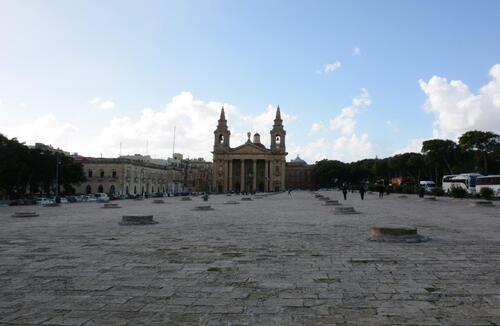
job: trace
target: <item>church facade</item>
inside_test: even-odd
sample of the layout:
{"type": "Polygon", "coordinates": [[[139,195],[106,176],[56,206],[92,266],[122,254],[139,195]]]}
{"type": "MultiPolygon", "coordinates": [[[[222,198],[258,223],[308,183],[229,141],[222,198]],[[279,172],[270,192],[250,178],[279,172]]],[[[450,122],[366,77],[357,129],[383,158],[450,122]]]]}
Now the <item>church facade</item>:
{"type": "Polygon", "coordinates": [[[224,108],[222,108],[217,127],[214,133],[213,164],[213,190],[218,193],[237,192],[258,192],[281,191],[285,190],[286,149],[285,141],[286,135],[281,117],[279,105],[271,132],[271,143],[269,149],[260,142],[260,135],[257,133],[253,135],[253,141],[250,139],[252,134],[248,133],[248,140],[243,144],[237,147],[232,148],[230,145],[230,133],[225,116],[224,108]]]}

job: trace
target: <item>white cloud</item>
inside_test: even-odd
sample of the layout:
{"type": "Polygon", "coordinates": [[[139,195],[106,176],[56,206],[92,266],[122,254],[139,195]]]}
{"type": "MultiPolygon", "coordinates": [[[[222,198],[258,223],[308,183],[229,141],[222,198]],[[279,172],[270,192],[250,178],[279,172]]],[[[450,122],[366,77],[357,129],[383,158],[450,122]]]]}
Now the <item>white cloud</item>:
{"type": "Polygon", "coordinates": [[[361,49],[359,47],[355,47],[352,52],[352,55],[355,56],[361,55],[361,49]]]}
{"type": "Polygon", "coordinates": [[[341,113],[336,117],[330,121],[330,126],[332,130],[339,130],[344,135],[350,135],[354,133],[356,122],[354,118],[358,114],[358,110],[353,106],[349,106],[342,109],[341,113]]]}
{"type": "Polygon", "coordinates": [[[96,108],[100,110],[109,110],[114,108],[115,107],[115,103],[113,101],[109,100],[101,100],[101,98],[97,97],[89,101],[90,104],[96,108]]]}
{"type": "Polygon", "coordinates": [[[2,131],[9,137],[14,137],[29,144],[34,144],[35,142],[39,142],[47,144],[52,144],[64,149],[71,150],[73,143],[73,138],[79,129],[71,124],[59,121],[53,114],[46,114],[30,122],[15,126],[3,126],[2,131]]]}
{"type": "Polygon", "coordinates": [[[353,134],[355,130],[356,124],[355,118],[359,113],[359,108],[367,107],[371,105],[371,99],[367,89],[361,88],[361,94],[353,98],[351,106],[345,107],[341,111],[341,113],[330,121],[330,126],[332,130],[339,130],[344,135],[349,136],[353,134]]]}
{"type": "MultiPolygon", "coordinates": [[[[246,115],[233,105],[221,102],[206,102],[196,99],[190,92],[182,92],[171,100],[162,111],[149,108],[142,110],[139,118],[135,120],[127,116],[112,119],[109,125],[102,130],[100,134],[90,146],[94,154],[102,152],[109,156],[118,156],[120,141],[122,145],[122,154],[144,153],[148,142],[149,153],[157,157],[169,157],[172,153],[173,131],[176,126],[176,146],[175,151],[182,153],[187,157],[202,157],[211,161],[214,138],[213,131],[215,130],[222,106],[224,106],[226,117],[231,134],[230,143],[232,147],[239,146],[247,140],[247,132],[259,132],[261,136],[261,142],[268,148],[270,141],[270,133],[276,112],[276,107],[269,105],[263,113],[255,115],[246,115]]],[[[281,111],[286,130],[287,125],[297,118],[281,111]]]]}
{"type": "Polygon", "coordinates": [[[392,155],[407,153],[411,152],[416,153],[420,153],[421,151],[423,141],[427,140],[429,139],[419,138],[414,138],[416,139],[411,139],[409,143],[405,146],[401,148],[394,151],[392,155]]]}
{"type": "MultiPolygon", "coordinates": [[[[292,156],[299,154],[307,161],[312,163],[322,159],[332,159],[350,162],[369,157],[374,157],[376,146],[370,142],[368,134],[363,133],[359,136],[356,132],[356,118],[363,108],[369,107],[372,103],[370,96],[367,90],[363,88],[360,94],[353,98],[350,106],[342,108],[340,114],[330,120],[330,131],[339,131],[341,135],[332,135],[320,138],[303,146],[293,145],[289,151],[292,156]]],[[[316,123],[312,125],[310,133],[314,130],[322,128],[322,123],[316,123]]]]}
{"type": "Polygon", "coordinates": [[[449,82],[445,77],[434,76],[427,82],[419,79],[419,84],[422,90],[426,94],[427,99],[424,107],[426,111],[433,113],[435,117],[433,133],[435,137],[443,138],[448,137],[456,138],[466,131],[475,129],[478,130],[486,130],[496,132],[500,132],[500,88],[500,64],[496,64],[490,69],[489,73],[491,80],[487,84],[480,88],[477,94],[474,94],[465,83],[459,80],[453,80],[449,82]]]}
{"type": "Polygon", "coordinates": [[[318,122],[320,123],[314,123],[312,124],[310,129],[309,134],[310,135],[324,129],[324,125],[323,122],[318,122]]]}
{"type": "Polygon", "coordinates": [[[316,71],[319,74],[328,74],[333,72],[337,70],[341,67],[341,62],[337,60],[337,61],[333,63],[329,63],[325,64],[323,68],[316,71]]]}

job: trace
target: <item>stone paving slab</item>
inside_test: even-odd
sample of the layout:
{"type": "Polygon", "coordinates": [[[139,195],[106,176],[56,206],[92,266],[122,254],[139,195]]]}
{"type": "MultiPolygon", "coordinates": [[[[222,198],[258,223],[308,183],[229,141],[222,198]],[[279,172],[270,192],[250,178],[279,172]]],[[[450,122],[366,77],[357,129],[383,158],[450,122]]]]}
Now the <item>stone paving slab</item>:
{"type": "Polygon", "coordinates": [[[346,202],[337,191],[320,193],[364,213],[357,215],[333,215],[333,207],[324,206],[309,192],[293,191],[291,199],[286,193],[226,206],[227,196],[211,196],[209,202],[215,211],[198,212],[191,209],[203,203],[201,197],[187,203],[171,197],[165,200],[170,205],[152,205],[150,201],[120,201],[121,210],[103,210],[99,203],[81,203],[33,208],[41,215],[34,219],[15,219],[10,217],[17,207],[0,207],[0,325],[338,325],[500,325],[500,208],[496,207],[470,207],[470,201],[439,198],[438,202],[420,201],[415,195],[402,198],[392,195],[382,199],[368,193],[362,202],[357,194],[349,194],[346,202]],[[418,228],[420,234],[430,237],[430,241],[416,244],[398,243],[376,243],[368,241],[370,228],[377,225],[406,225],[418,228]],[[159,224],[139,226],[118,226],[123,214],[151,214],[159,224]]]}

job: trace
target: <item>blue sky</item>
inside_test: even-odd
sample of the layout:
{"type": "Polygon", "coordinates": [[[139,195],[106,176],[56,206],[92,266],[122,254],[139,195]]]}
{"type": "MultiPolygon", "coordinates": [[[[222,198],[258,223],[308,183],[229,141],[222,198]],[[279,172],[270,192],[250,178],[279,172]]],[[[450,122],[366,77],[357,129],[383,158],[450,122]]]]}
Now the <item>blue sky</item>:
{"type": "Polygon", "coordinates": [[[384,157],[402,150],[417,150],[422,139],[438,137],[455,139],[464,130],[479,129],[500,132],[500,69],[495,69],[500,62],[500,1],[141,1],[0,1],[0,132],[27,142],[41,141],[86,155],[117,156],[121,141],[123,154],[146,153],[159,157],[171,155],[172,127],[177,126],[178,150],[191,157],[202,156],[209,159],[219,107],[224,103],[227,107],[233,147],[245,140],[247,131],[268,134],[275,106],[279,104],[286,117],[287,143],[291,160],[297,153],[312,162],[323,157],[348,161],[375,156],[384,157]]]}

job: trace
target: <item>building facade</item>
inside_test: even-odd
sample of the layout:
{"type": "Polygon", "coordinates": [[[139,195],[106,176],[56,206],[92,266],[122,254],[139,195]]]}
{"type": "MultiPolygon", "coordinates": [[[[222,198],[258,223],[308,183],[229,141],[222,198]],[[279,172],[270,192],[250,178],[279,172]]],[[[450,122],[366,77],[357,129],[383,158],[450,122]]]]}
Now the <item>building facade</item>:
{"type": "Polygon", "coordinates": [[[212,179],[213,191],[220,193],[233,192],[257,192],[280,191],[285,190],[286,150],[285,140],[286,132],[283,127],[279,106],[278,105],[273,127],[270,132],[271,136],[271,141],[270,148],[266,148],[260,141],[260,135],[255,133],[251,142],[251,133],[248,133],[248,139],[246,143],[234,148],[230,147],[230,132],[225,117],[224,108],[222,108],[217,127],[214,134],[213,165],[212,179]]]}
{"type": "Polygon", "coordinates": [[[313,185],[311,175],[314,165],[310,165],[308,164],[298,156],[286,164],[286,184],[289,189],[312,189],[313,185]]]}
{"type": "Polygon", "coordinates": [[[182,165],[184,169],[184,183],[186,188],[188,192],[212,192],[212,162],[208,162],[201,158],[197,159],[187,159],[182,161],[182,165]]]}
{"type": "Polygon", "coordinates": [[[134,159],[128,158],[92,158],[80,157],[76,159],[82,163],[84,171],[87,181],[75,186],[76,193],[90,194],[100,192],[120,195],[124,194],[139,195],[143,194],[148,195],[161,192],[175,193],[184,191],[184,172],[182,169],[151,163],[138,157],[134,159]]]}

